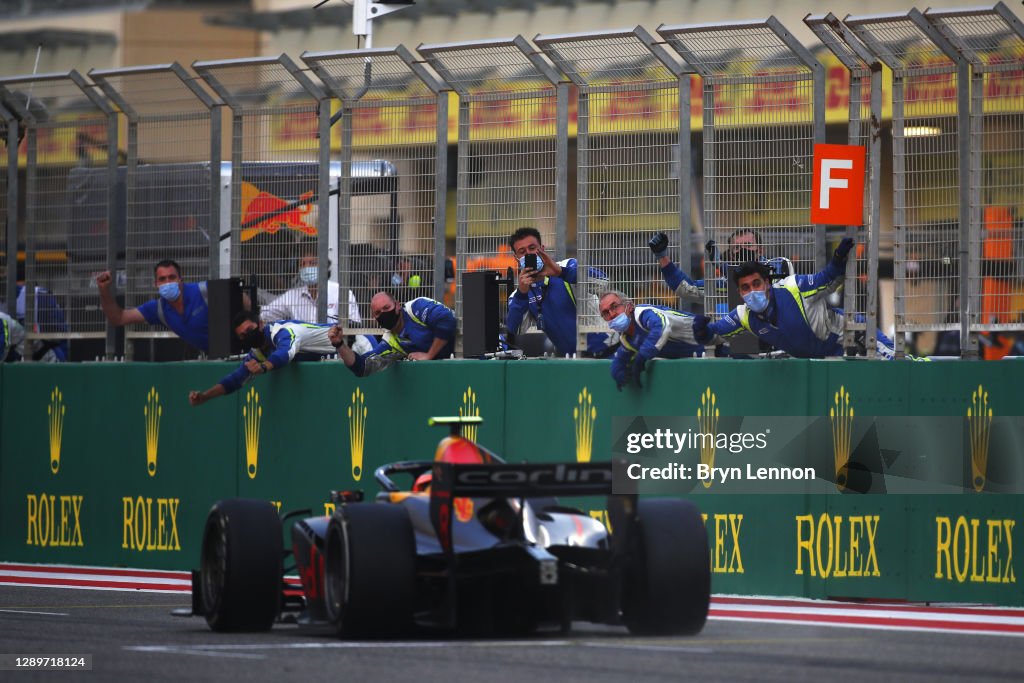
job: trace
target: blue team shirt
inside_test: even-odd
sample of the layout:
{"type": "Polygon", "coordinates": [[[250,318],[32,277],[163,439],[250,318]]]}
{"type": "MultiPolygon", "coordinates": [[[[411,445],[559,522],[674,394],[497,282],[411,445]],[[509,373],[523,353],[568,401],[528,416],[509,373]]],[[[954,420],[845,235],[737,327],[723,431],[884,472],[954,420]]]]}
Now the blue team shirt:
{"type": "Polygon", "coordinates": [[[144,303],[137,309],[150,325],[162,325],[158,307],[162,308],[166,323],[166,327],[193,346],[204,351],[209,349],[209,332],[208,305],[198,283],[187,283],[182,286],[183,312],[180,316],[173,306],[159,298],[144,303]]]}
{"type": "MultiPolygon", "coordinates": [[[[837,278],[842,275],[845,264],[830,263],[823,270],[813,276],[799,275],[792,279],[803,300],[802,305],[787,288],[779,284],[773,285],[769,307],[762,313],[749,312],[748,321],[752,334],[796,358],[820,358],[842,355],[843,349],[837,332],[818,333],[809,325],[806,310],[813,306],[828,306],[821,292],[837,278]],[[814,297],[814,301],[805,297],[814,297]]],[[[709,324],[708,331],[726,338],[744,331],[739,307],[722,318],[709,324]]]]}
{"type": "MultiPolygon", "coordinates": [[[[562,269],[562,276],[546,276],[543,281],[532,283],[526,295],[516,288],[509,300],[505,325],[512,334],[517,333],[527,314],[531,316],[554,346],[560,355],[573,355],[576,351],[576,299],[570,286],[577,283],[578,264],[576,259],[572,258],[558,262],[562,269]]],[[[609,335],[605,333],[587,333],[587,348],[591,353],[600,354],[608,350],[610,343],[609,335]]],[[[595,268],[589,268],[590,279],[607,282],[607,275],[595,268]]]]}
{"type": "Polygon", "coordinates": [[[457,326],[454,313],[442,303],[426,297],[419,297],[402,306],[401,313],[404,323],[401,331],[397,337],[389,333],[369,352],[361,356],[357,354],[356,361],[349,369],[359,377],[366,373],[366,361],[375,357],[401,359],[414,352],[428,352],[435,338],[442,339],[447,342],[435,358],[441,359],[449,357],[454,352],[454,339],[457,326]]]}

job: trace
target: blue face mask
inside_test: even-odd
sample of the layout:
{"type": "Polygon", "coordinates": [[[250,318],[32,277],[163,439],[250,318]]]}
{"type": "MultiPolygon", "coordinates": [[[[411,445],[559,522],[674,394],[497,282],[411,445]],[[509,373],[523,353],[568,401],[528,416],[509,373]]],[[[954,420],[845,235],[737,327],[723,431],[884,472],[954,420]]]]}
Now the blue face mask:
{"type": "Polygon", "coordinates": [[[756,313],[760,313],[767,309],[769,302],[768,294],[766,291],[754,290],[742,296],[745,303],[750,310],[756,313]]]}
{"type": "Polygon", "coordinates": [[[180,287],[178,282],[169,282],[160,285],[158,289],[160,297],[168,301],[174,301],[180,296],[180,287]]]}
{"type": "Polygon", "coordinates": [[[631,317],[624,311],[608,322],[609,326],[612,330],[621,334],[625,334],[629,328],[631,321],[631,317]]]}
{"type": "Polygon", "coordinates": [[[299,278],[302,283],[308,285],[313,285],[317,284],[318,278],[318,266],[312,266],[310,267],[302,267],[299,271],[299,278]]]}

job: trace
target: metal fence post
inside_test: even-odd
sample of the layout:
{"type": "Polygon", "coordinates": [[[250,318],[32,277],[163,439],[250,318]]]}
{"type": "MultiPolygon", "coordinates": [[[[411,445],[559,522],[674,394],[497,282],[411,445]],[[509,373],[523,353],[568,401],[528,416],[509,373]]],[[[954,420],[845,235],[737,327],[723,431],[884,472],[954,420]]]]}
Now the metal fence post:
{"type": "Polygon", "coordinates": [[[902,357],[906,332],[960,332],[961,354],[970,355],[971,342],[966,332],[969,320],[968,255],[967,243],[970,227],[969,188],[960,175],[962,163],[969,163],[969,122],[961,101],[967,90],[962,58],[916,9],[906,13],[847,18],[843,21],[893,73],[894,265],[896,284],[896,353],[902,357]]]}
{"type": "MultiPolygon", "coordinates": [[[[219,234],[219,161],[209,156],[215,144],[218,157],[220,141],[215,134],[215,126],[219,126],[219,101],[209,95],[179,63],[90,71],[90,77],[127,119],[125,171],[125,306],[132,309],[153,298],[153,264],[171,258],[183,268],[183,279],[199,281],[217,277],[219,234]]],[[[143,340],[153,343],[155,339],[176,337],[171,331],[130,329],[125,330],[125,357],[131,360],[137,356],[136,345],[143,340]]]]}
{"type": "MultiPolygon", "coordinates": [[[[516,38],[418,46],[417,50],[459,98],[456,258],[457,281],[455,308],[461,330],[462,320],[462,273],[478,270],[494,270],[504,273],[507,268],[519,269],[506,243],[510,234],[522,225],[537,228],[548,251],[560,260],[567,254],[557,252],[565,226],[557,223],[565,205],[564,180],[559,180],[558,90],[561,77],[521,35],[516,38]]],[[[505,317],[506,303],[499,301],[502,323],[505,317]]]]}
{"type": "Polygon", "coordinates": [[[839,20],[834,14],[827,15],[807,16],[804,21],[846,68],[850,77],[848,143],[864,146],[867,153],[867,175],[864,198],[864,230],[858,231],[857,226],[848,226],[846,235],[858,240],[858,247],[866,243],[866,258],[855,254],[848,262],[844,291],[845,333],[844,348],[854,348],[854,333],[863,331],[867,358],[876,358],[876,343],[878,292],[878,257],[880,237],[879,215],[880,179],[881,64],[839,20]]]}
{"type": "MultiPolygon", "coordinates": [[[[611,285],[642,303],[678,303],[664,284],[646,243],[653,233],[661,230],[673,235],[672,253],[682,259],[688,254],[688,217],[681,210],[682,181],[679,167],[690,160],[679,158],[682,129],[689,143],[689,120],[680,121],[679,84],[683,70],[678,60],[641,26],[634,29],[535,37],[535,42],[577,88],[577,250],[578,272],[577,317],[578,351],[587,350],[587,334],[608,334],[608,326],[598,315],[597,292],[611,285]]],[[[688,271],[691,264],[684,260],[680,267],[688,271]]]]}
{"type": "Polygon", "coordinates": [[[763,20],[659,27],[657,32],[704,80],[704,223],[707,236],[719,245],[718,258],[710,259],[705,274],[705,310],[709,316],[720,317],[729,311],[724,275],[728,265],[756,256],[782,256],[792,260],[797,271],[812,271],[824,263],[824,228],[809,223],[813,144],[824,139],[823,67],[773,16],[763,20]]]}
{"type": "MultiPolygon", "coordinates": [[[[0,106],[0,113],[4,126],[4,134],[0,139],[4,159],[6,163],[6,173],[0,181],[0,196],[4,199],[3,210],[4,228],[3,232],[4,254],[0,262],[0,281],[3,285],[0,290],[3,294],[3,301],[10,316],[15,317],[17,257],[18,253],[18,169],[19,125],[17,117],[5,107],[0,106]]],[[[2,102],[2,93],[0,93],[0,102],[2,102]]]]}
{"type": "MultiPolygon", "coordinates": [[[[443,301],[444,285],[447,132],[447,92],[443,83],[425,68],[406,47],[305,53],[302,59],[340,102],[341,144],[341,173],[339,222],[344,268],[341,275],[345,291],[352,291],[359,301],[368,303],[375,291],[387,289],[402,301],[425,295],[443,301]]],[[[377,327],[373,319],[350,320],[345,316],[347,334],[363,333],[377,327]]]]}
{"type": "MultiPolygon", "coordinates": [[[[259,286],[261,313],[266,319],[287,317],[325,322],[331,296],[327,278],[329,199],[322,190],[329,184],[330,165],[322,164],[321,137],[329,113],[327,93],[285,54],[270,57],[194,62],[193,68],[233,112],[231,201],[232,205],[231,274],[255,282],[259,286]],[[300,279],[299,263],[303,258],[315,258],[318,264],[316,305],[311,302],[310,285],[300,279]]],[[[348,299],[339,295],[338,308],[344,308],[348,299]]]]}
{"type": "Polygon", "coordinates": [[[90,343],[84,340],[104,340],[102,347],[88,350],[95,355],[113,355],[112,336],[108,336],[106,321],[98,306],[92,278],[96,271],[113,267],[111,256],[119,228],[116,195],[117,132],[116,114],[108,103],[80,73],[73,71],[0,78],[5,106],[15,114],[27,130],[26,185],[26,304],[25,317],[26,337],[33,345],[44,340],[90,343]]]}
{"type": "MultiPolygon", "coordinates": [[[[972,332],[1024,331],[1023,305],[1013,303],[1024,273],[1021,264],[1024,260],[1024,201],[1020,189],[1024,182],[1019,159],[1024,152],[1024,113],[1019,106],[1019,94],[1024,87],[1024,25],[1001,1],[989,8],[929,10],[923,15],[963,58],[970,68],[970,161],[969,184],[970,232],[968,236],[969,320],[972,332]]],[[[999,349],[995,338],[987,345],[999,349]]]]}

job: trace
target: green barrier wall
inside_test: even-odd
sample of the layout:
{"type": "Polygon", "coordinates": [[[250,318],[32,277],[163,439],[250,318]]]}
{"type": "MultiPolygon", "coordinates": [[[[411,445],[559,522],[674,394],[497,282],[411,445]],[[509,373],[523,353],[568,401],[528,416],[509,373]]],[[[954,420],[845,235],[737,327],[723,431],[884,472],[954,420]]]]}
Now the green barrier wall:
{"type": "MultiPolygon", "coordinates": [[[[604,361],[439,362],[402,364],[360,381],[336,363],[294,365],[248,384],[242,391],[194,409],[187,405],[187,391],[209,387],[233,367],[226,363],[37,365],[19,364],[0,367],[0,557],[6,561],[186,569],[197,565],[202,522],[213,501],[235,495],[273,500],[284,510],[308,508],[325,513],[331,489],[362,488],[374,492],[373,468],[396,459],[429,459],[442,432],[425,424],[428,415],[483,415],[476,439],[513,461],[609,459],[614,415],[692,416],[713,398],[720,415],[828,416],[839,393],[860,416],[941,416],[966,423],[967,410],[990,409],[996,417],[1024,415],[1024,363],[897,363],[842,361],[677,361],[654,362],[643,389],[616,390],[604,361]]],[[[722,486],[698,487],[692,497],[706,514],[716,592],[1024,604],[1018,580],[1024,512],[1024,434],[1017,419],[989,436],[982,492],[971,488],[971,457],[956,444],[936,444],[909,422],[903,456],[923,459],[962,458],[966,493],[945,495],[821,493],[789,494],[730,495],[722,486]]],[[[833,462],[835,446],[827,435],[800,456],[817,464],[833,462]]],[[[585,499],[578,504],[603,520],[602,501],[585,499]]]]}

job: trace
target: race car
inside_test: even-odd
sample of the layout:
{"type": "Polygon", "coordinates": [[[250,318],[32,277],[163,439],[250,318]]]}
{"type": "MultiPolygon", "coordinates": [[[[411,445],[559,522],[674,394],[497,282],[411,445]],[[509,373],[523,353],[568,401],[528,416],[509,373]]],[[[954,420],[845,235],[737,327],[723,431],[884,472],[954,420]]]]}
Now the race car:
{"type": "Polygon", "coordinates": [[[545,627],[567,632],[574,621],[625,625],[633,634],[697,634],[705,624],[710,598],[709,541],[697,506],[681,499],[648,499],[612,492],[613,463],[510,464],[461,434],[461,426],[482,421],[479,417],[432,418],[431,423],[449,426],[451,433],[440,441],[433,460],[397,462],[379,467],[374,475],[381,488],[374,502],[364,502],[361,492],[331,492],[337,508],[331,516],[310,516],[307,510],[280,516],[271,502],[243,499],[220,500],[212,507],[204,527],[199,570],[193,572],[192,614],[203,615],[214,631],[266,631],[278,620],[329,628],[343,638],[390,638],[431,630],[478,635],[523,635],[545,627]],[[609,528],[583,511],[561,505],[555,496],[606,496],[609,528]],[[284,550],[282,523],[297,516],[291,527],[291,550],[284,550]],[[301,592],[284,578],[296,571],[301,581],[301,592]],[[401,488],[394,478],[408,478],[409,485],[401,488]]]}

